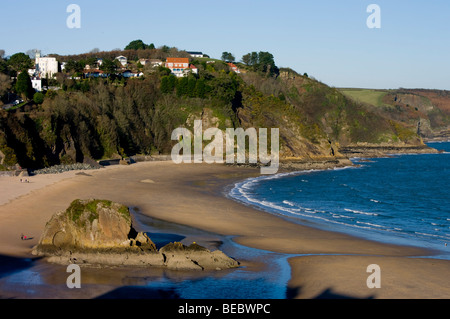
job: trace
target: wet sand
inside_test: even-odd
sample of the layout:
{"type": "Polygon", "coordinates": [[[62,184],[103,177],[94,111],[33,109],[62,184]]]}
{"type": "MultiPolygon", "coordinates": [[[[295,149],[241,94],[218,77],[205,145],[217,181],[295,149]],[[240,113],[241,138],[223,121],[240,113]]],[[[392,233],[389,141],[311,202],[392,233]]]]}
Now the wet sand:
{"type": "MultiPolygon", "coordinates": [[[[78,198],[95,198],[112,200],[138,209],[140,214],[161,220],[191,227],[208,232],[208,236],[193,235],[185,240],[195,240],[211,247],[223,236],[235,236],[234,241],[241,245],[290,255],[291,277],[288,286],[288,298],[338,298],[342,297],[361,298],[450,298],[450,261],[427,258],[409,258],[428,255],[432,253],[419,248],[384,244],[354,237],[344,234],[320,230],[295,223],[286,218],[269,214],[226,198],[223,189],[244,178],[259,176],[259,169],[221,165],[193,164],[177,165],[171,162],[146,162],[125,166],[114,166],[88,172],[84,175],[69,174],[56,176],[30,176],[30,184],[36,183],[34,188],[27,192],[17,178],[0,178],[0,189],[8,188],[8,192],[2,194],[0,210],[0,256],[29,258],[31,247],[36,245],[45,224],[55,212],[66,209],[71,201],[78,198]],[[366,279],[370,275],[366,270],[369,264],[378,264],[381,268],[381,289],[371,289],[367,288],[366,279]],[[20,240],[21,232],[33,238],[26,241],[20,240]],[[45,181],[52,178],[59,179],[53,182],[45,181]]],[[[94,298],[117,290],[117,283],[112,287],[105,281],[104,285],[83,294],[83,298],[94,298]]],[[[67,274],[63,274],[65,284],[60,284],[63,298],[67,297],[65,282],[67,274]]],[[[0,296],[6,296],[8,292],[2,291],[0,283],[0,296]]],[[[50,288],[48,298],[56,293],[50,288]]]]}

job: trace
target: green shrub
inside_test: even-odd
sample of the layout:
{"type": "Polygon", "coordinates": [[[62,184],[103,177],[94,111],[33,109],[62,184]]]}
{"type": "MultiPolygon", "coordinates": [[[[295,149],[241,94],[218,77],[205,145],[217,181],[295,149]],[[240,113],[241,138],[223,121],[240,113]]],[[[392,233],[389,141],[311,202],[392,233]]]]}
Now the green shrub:
{"type": "Polygon", "coordinates": [[[33,95],[33,99],[34,103],[38,104],[42,104],[44,102],[44,98],[45,98],[44,94],[40,92],[37,92],[33,95]]]}

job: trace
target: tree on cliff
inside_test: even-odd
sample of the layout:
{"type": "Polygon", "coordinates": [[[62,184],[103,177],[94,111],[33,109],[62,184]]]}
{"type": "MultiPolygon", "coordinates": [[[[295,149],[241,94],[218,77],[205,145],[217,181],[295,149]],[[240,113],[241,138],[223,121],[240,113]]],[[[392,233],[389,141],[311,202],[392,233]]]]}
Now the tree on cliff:
{"type": "Polygon", "coordinates": [[[102,70],[109,74],[115,74],[115,73],[117,70],[117,64],[115,60],[114,61],[109,59],[103,59],[103,62],[100,68],[102,70]]]}
{"type": "Polygon", "coordinates": [[[262,73],[268,76],[273,76],[279,74],[279,70],[275,63],[273,55],[271,53],[267,52],[260,51],[259,53],[255,52],[248,53],[242,57],[242,62],[249,66],[252,66],[254,71],[262,73]]]}
{"type": "Polygon", "coordinates": [[[145,44],[142,40],[133,40],[135,41],[131,41],[124,49],[125,50],[137,50],[154,49],[155,47],[153,43],[152,43],[149,45],[145,44]]]}
{"type": "Polygon", "coordinates": [[[13,55],[12,55],[8,61],[8,65],[11,70],[17,73],[28,70],[29,69],[33,67],[33,63],[29,56],[24,53],[17,53],[13,55]]]}
{"type": "Polygon", "coordinates": [[[222,55],[221,59],[226,62],[234,62],[235,60],[235,58],[232,53],[228,52],[223,52],[222,55]]]}
{"type": "Polygon", "coordinates": [[[78,74],[76,73],[80,73],[83,71],[84,67],[80,62],[73,60],[68,60],[65,66],[65,71],[70,74],[73,73],[78,74]]]}
{"type": "Polygon", "coordinates": [[[160,89],[162,93],[171,93],[174,91],[177,81],[177,77],[171,74],[170,75],[166,75],[161,78],[161,84],[160,89]]]}
{"type": "Polygon", "coordinates": [[[30,78],[27,72],[21,72],[18,76],[15,88],[16,89],[16,93],[21,95],[25,99],[30,99],[33,97],[34,91],[32,87],[31,79],[30,78]]]}
{"type": "Polygon", "coordinates": [[[6,93],[8,92],[11,87],[11,77],[8,75],[1,73],[0,74],[0,98],[6,93]]]}

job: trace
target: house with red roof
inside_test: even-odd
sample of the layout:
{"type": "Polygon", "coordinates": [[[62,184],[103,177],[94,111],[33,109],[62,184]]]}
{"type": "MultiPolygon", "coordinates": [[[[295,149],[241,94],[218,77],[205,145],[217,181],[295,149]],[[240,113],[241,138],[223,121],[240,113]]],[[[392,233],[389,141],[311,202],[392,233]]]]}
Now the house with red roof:
{"type": "Polygon", "coordinates": [[[100,77],[107,77],[108,75],[104,73],[104,71],[97,69],[90,68],[86,68],[85,67],[84,72],[86,78],[93,77],[95,78],[100,77]]]}
{"type": "Polygon", "coordinates": [[[190,69],[192,73],[198,74],[198,69],[195,65],[191,64],[190,63],[189,69],[190,69]]]}
{"type": "Polygon", "coordinates": [[[234,64],[230,62],[231,63],[227,63],[233,72],[238,73],[240,73],[240,71],[238,67],[234,64]]]}
{"type": "Polygon", "coordinates": [[[193,65],[189,63],[189,59],[187,58],[167,58],[166,60],[165,67],[170,69],[172,73],[178,77],[183,77],[190,73],[191,72],[197,74],[198,72],[198,68],[193,65]]]}

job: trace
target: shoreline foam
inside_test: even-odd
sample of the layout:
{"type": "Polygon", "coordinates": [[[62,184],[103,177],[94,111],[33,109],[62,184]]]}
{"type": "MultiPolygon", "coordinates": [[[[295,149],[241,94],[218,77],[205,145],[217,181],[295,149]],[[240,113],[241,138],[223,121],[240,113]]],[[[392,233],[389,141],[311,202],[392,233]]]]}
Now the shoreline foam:
{"type": "MultiPolygon", "coordinates": [[[[395,243],[401,246],[408,246],[420,248],[435,252],[431,258],[447,260],[450,260],[449,252],[435,244],[432,249],[427,242],[423,242],[420,238],[412,237],[410,233],[397,228],[388,228],[388,226],[371,223],[357,220],[355,224],[339,221],[343,218],[347,219],[352,217],[332,212],[327,212],[331,215],[324,216],[318,213],[327,213],[326,211],[317,210],[303,207],[289,201],[285,200],[281,203],[290,207],[280,206],[280,203],[253,198],[243,190],[253,186],[248,184],[256,184],[262,180],[266,180],[269,178],[249,178],[244,181],[235,183],[231,190],[227,191],[226,197],[246,205],[280,217],[290,217],[292,221],[300,224],[306,226],[324,230],[329,230],[368,240],[384,243],[395,243]],[[338,229],[332,229],[335,225],[338,229]]],[[[358,215],[374,216],[378,216],[378,213],[366,212],[345,208],[344,211],[358,215]]],[[[415,232],[415,234],[427,237],[438,238],[444,241],[449,239],[447,237],[434,234],[415,232]]],[[[281,174],[276,178],[283,178],[287,176],[307,174],[312,171],[300,171],[295,173],[281,174]]],[[[372,202],[378,202],[375,200],[371,199],[372,202]]]]}

